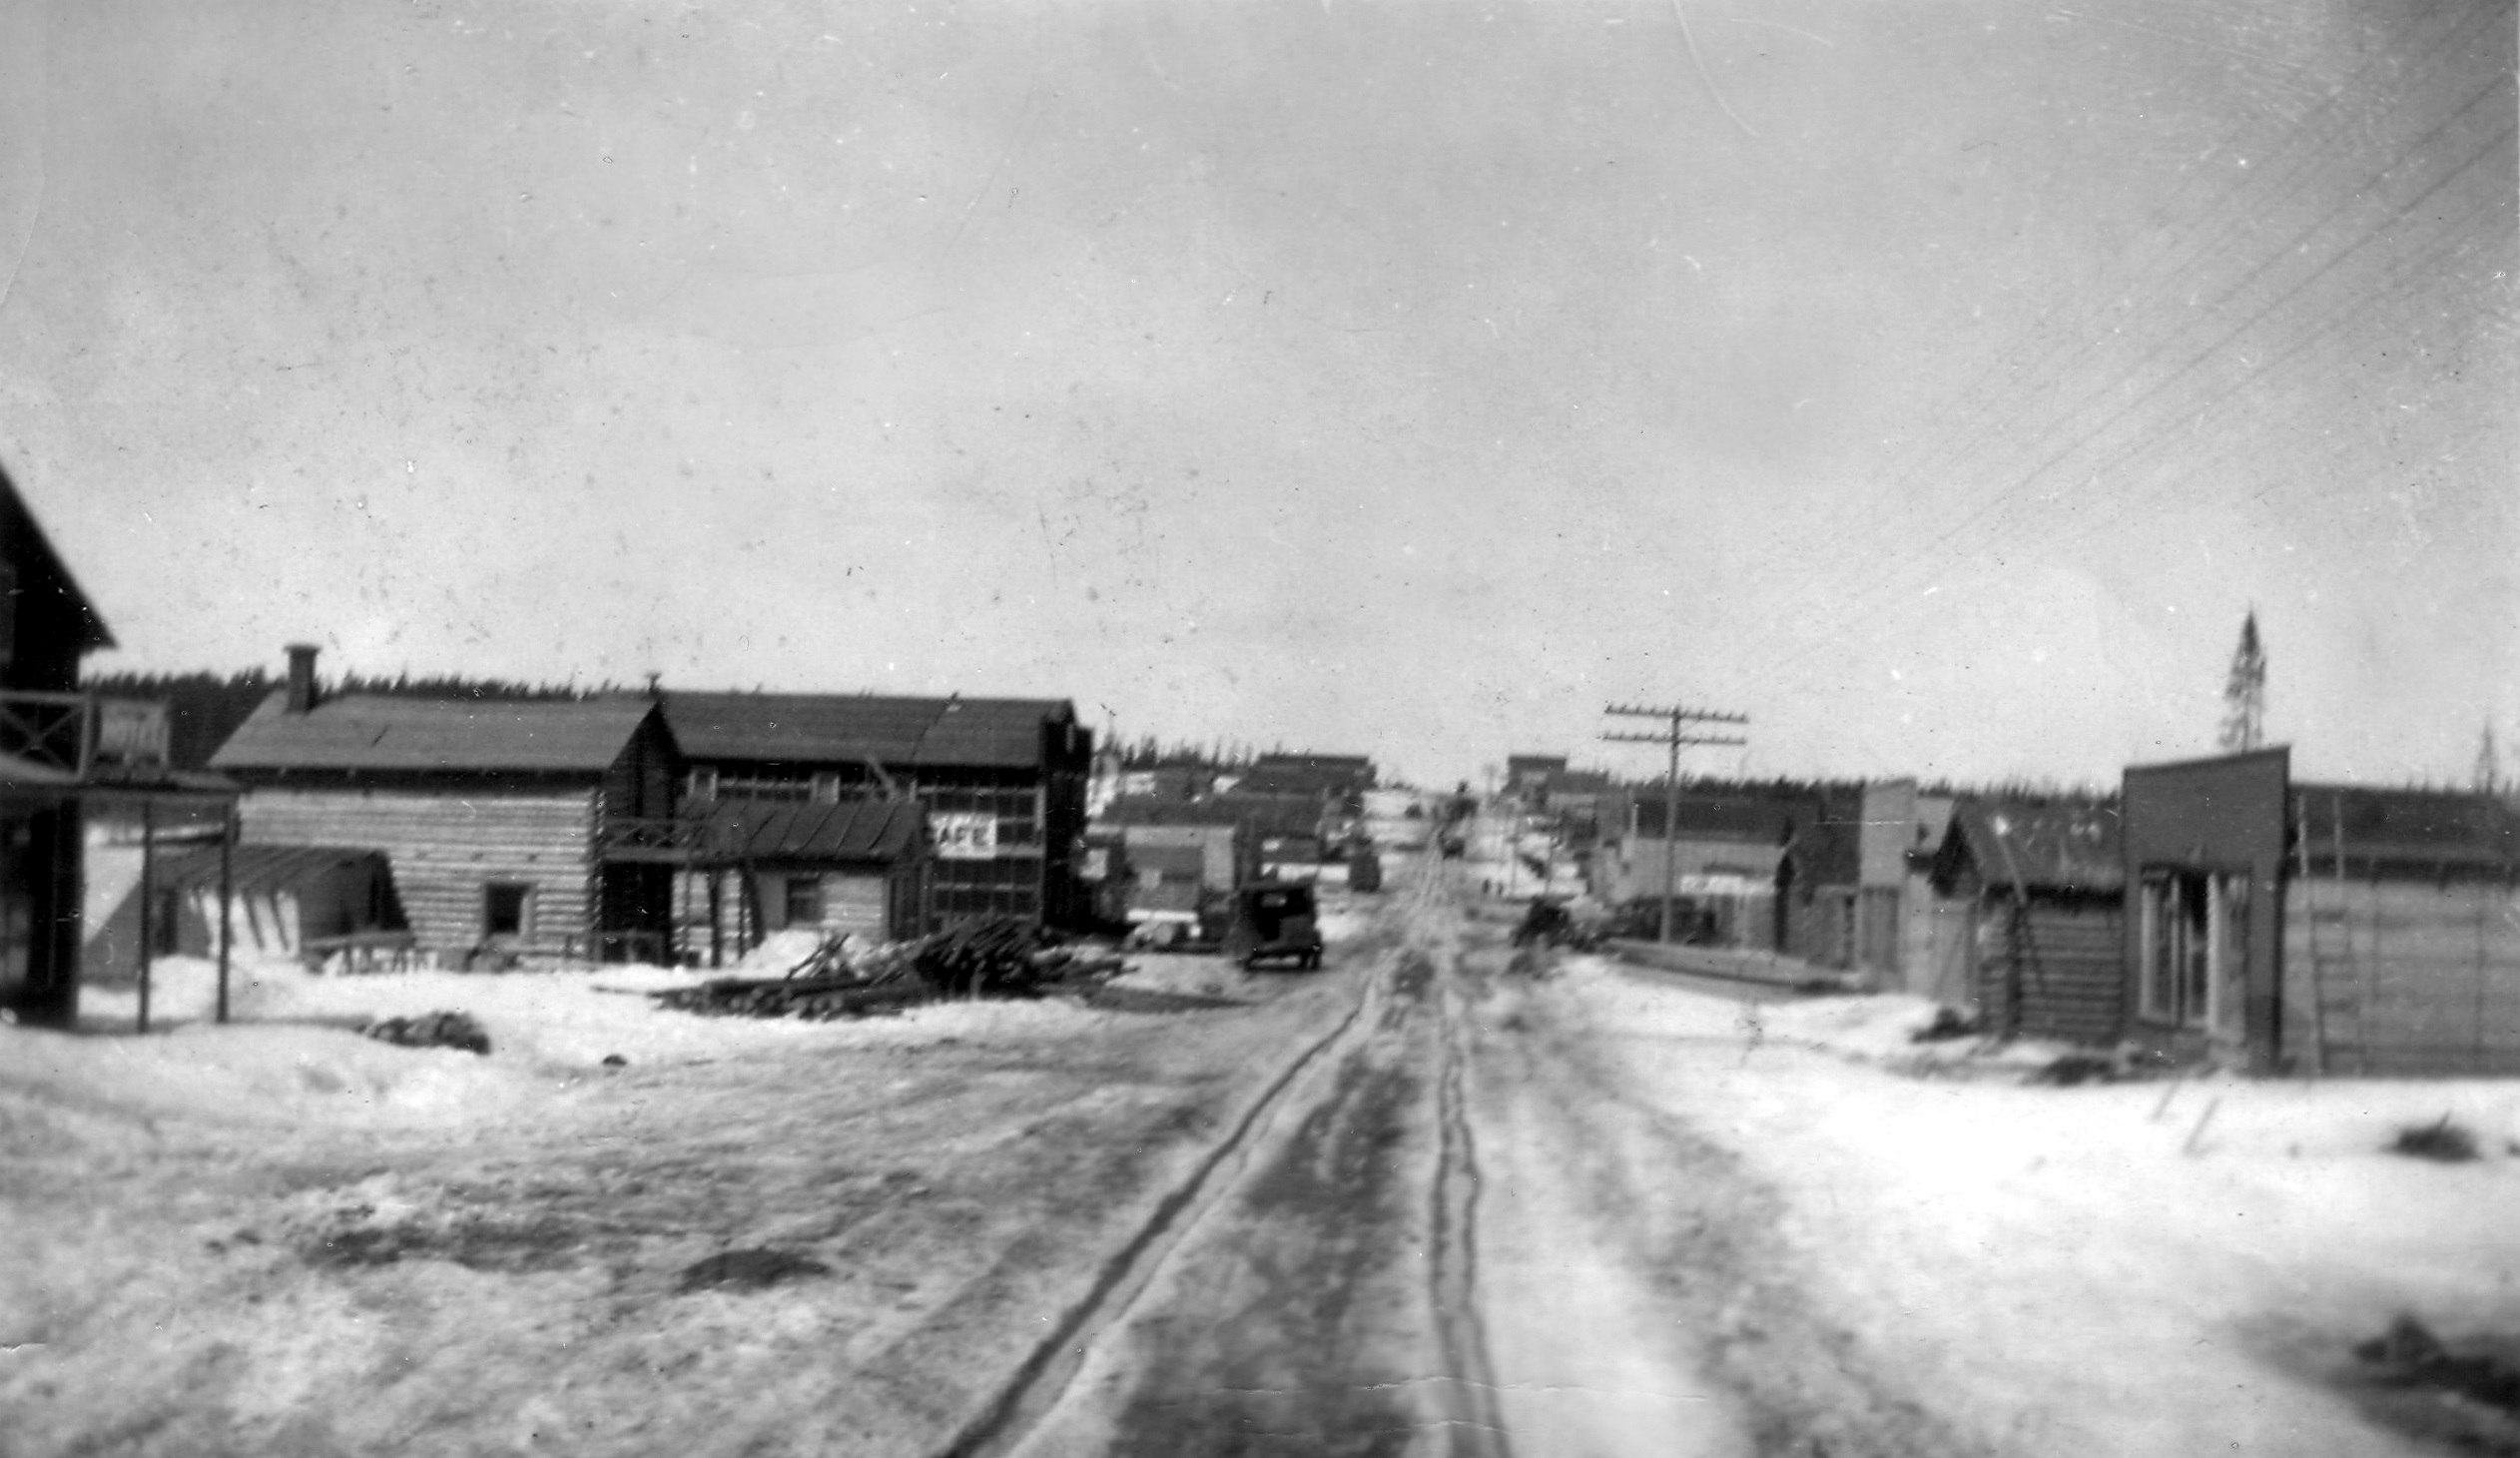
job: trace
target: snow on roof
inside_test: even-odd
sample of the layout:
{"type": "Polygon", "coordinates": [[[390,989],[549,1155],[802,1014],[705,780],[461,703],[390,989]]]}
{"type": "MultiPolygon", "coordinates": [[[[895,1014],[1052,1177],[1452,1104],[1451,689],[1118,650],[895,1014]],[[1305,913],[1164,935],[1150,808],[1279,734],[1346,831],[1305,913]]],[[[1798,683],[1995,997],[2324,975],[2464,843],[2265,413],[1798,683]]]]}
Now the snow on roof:
{"type": "Polygon", "coordinates": [[[271,695],[212,758],[212,768],[224,771],[287,770],[512,771],[600,773],[621,756],[635,731],[657,708],[649,699],[611,698],[576,701],[494,702],[354,695],[322,701],[305,715],[288,713],[285,688],[271,695]]]}
{"type": "MultiPolygon", "coordinates": [[[[354,847],[240,844],[231,851],[227,869],[235,892],[246,896],[296,888],[312,878],[344,867],[364,867],[376,875],[390,877],[388,860],[381,850],[354,847]]],[[[160,855],[155,862],[152,875],[159,886],[216,889],[221,877],[221,848],[215,845],[189,847],[160,855]]]]}
{"type": "Polygon", "coordinates": [[[1044,726],[1074,723],[1073,705],[1066,700],[934,698],[862,695],[671,692],[664,696],[666,717],[684,751],[695,759],[804,763],[875,761],[890,765],[1030,767],[1042,763],[1044,726]]]}
{"type": "Polygon", "coordinates": [[[2125,887],[2120,817],[2114,807],[2082,803],[1967,798],[1956,807],[1936,874],[1946,877],[1958,868],[1957,857],[1965,854],[1988,881],[2029,890],[2113,892],[2125,887]]]}

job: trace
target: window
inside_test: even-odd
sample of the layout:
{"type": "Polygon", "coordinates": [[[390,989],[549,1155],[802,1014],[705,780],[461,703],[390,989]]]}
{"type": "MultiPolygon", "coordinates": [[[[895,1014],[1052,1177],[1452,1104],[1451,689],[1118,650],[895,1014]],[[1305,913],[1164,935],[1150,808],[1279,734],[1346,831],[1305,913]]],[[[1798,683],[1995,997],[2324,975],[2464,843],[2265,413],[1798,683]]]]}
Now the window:
{"type": "Polygon", "coordinates": [[[2149,1020],[2182,1028],[2210,1028],[2235,1017],[2246,972],[2248,882],[2245,876],[2156,870],[2145,877],[2141,904],[2142,968],[2139,1011],[2149,1020]]]}
{"type": "Polygon", "coordinates": [[[714,767],[703,767],[690,770],[687,783],[687,799],[696,802],[714,802],[719,796],[719,773],[714,767]]]}
{"type": "Polygon", "coordinates": [[[824,919],[825,905],[823,884],[818,876],[790,876],[786,878],[784,893],[785,925],[792,927],[820,925],[824,919]]]}
{"type": "Polygon", "coordinates": [[[838,772],[816,772],[811,778],[811,799],[813,803],[829,805],[838,803],[841,797],[841,778],[838,772]]]}
{"type": "Polygon", "coordinates": [[[520,883],[490,883],[484,886],[483,917],[483,934],[485,938],[509,937],[529,941],[531,933],[532,886],[520,883]]]}

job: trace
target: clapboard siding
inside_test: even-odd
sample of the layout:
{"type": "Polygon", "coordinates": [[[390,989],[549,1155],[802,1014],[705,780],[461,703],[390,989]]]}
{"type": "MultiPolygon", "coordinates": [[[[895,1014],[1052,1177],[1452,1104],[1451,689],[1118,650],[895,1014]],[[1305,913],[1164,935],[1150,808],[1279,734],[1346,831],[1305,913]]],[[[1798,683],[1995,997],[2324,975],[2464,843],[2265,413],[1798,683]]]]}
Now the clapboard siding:
{"type": "Polygon", "coordinates": [[[2502,883],[2423,881],[2344,881],[2314,876],[2293,880],[2285,897],[2285,1040],[2297,1063],[2311,1071],[2380,1076],[2507,1076],[2520,1073],[2520,895],[2502,883]]]}
{"type": "Polygon", "coordinates": [[[2118,903],[2035,899],[2026,907],[2002,901],[1988,903],[1980,975],[1980,1005],[1994,1016],[1997,1030],[2004,1035],[2091,1044],[2115,1043],[2124,1033],[2123,913],[2118,903]]]}
{"type": "Polygon", "coordinates": [[[358,789],[256,789],[244,798],[240,812],[243,841],[254,844],[370,847],[387,853],[400,900],[418,945],[440,954],[459,954],[482,941],[483,887],[490,882],[520,882],[534,887],[532,941],[545,944],[584,940],[592,928],[594,791],[590,788],[525,791],[474,789],[458,794],[358,789]]]}

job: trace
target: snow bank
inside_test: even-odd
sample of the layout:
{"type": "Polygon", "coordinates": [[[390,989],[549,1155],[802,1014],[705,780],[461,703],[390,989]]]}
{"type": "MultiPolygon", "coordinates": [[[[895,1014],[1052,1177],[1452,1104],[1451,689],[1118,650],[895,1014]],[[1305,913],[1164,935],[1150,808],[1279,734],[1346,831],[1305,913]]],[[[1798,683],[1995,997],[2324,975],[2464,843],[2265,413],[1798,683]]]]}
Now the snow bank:
{"type": "Polygon", "coordinates": [[[1891,998],[1760,1004],[1711,998],[1622,977],[1592,959],[1574,960],[1565,979],[1633,1081],[1739,1155],[1787,1198],[1786,1232],[1825,1271],[1831,1310],[1853,1331],[1889,1335],[1881,1350],[1914,1390],[1949,1394],[1986,1437],[2019,1451],[2149,1454],[2219,1451],[2367,1453],[2371,1435],[2314,1388],[2287,1389],[2277,1370],[2317,1375],[2404,1309],[2449,1335],[2520,1327],[2520,1088],[2511,1082],[2258,1082],[2225,1077],[2057,1089],[1983,1080],[1896,1077],[1879,1065],[1907,1063],[1928,1006],[1891,998]],[[2479,1133],[2484,1158],[2444,1165],[2389,1152],[2397,1131],[2448,1116],[2479,1133]]]}

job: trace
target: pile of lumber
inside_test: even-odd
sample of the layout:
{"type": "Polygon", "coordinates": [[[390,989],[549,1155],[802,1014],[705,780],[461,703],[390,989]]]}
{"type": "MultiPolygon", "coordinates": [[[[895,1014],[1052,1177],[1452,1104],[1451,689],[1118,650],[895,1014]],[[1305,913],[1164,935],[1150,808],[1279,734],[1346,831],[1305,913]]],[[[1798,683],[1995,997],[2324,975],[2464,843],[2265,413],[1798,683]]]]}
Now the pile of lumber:
{"type": "Polygon", "coordinates": [[[1073,947],[1051,933],[1014,918],[995,917],[970,920],[913,945],[909,961],[921,980],[945,994],[959,996],[1006,997],[1035,996],[1057,984],[1109,976],[1122,970],[1118,956],[1073,947]]]}
{"type": "Polygon", "coordinates": [[[1056,935],[1015,918],[973,919],[927,938],[866,949],[835,936],[778,978],[724,978],[653,994],[660,1006],[707,1016],[794,1017],[810,1021],[866,1016],[950,997],[1035,997],[1064,987],[1091,984],[1120,972],[1125,965],[1118,956],[1066,943],[1056,935]]]}

